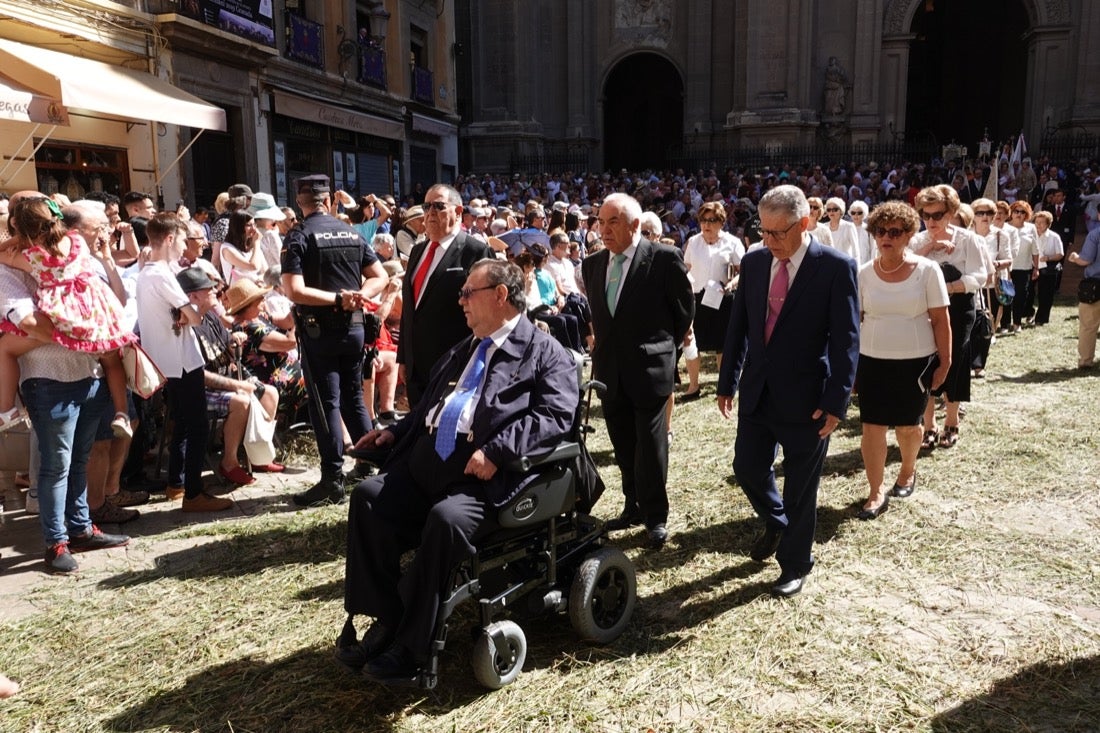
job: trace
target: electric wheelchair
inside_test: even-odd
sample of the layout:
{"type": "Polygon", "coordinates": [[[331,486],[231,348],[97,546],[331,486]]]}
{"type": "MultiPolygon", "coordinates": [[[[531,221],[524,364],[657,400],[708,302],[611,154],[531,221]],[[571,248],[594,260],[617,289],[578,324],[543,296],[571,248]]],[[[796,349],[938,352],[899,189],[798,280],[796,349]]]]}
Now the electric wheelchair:
{"type": "MultiPolygon", "coordinates": [[[[629,623],[636,601],[636,578],[633,564],[621,551],[608,545],[603,523],[588,514],[603,488],[583,442],[587,431],[592,392],[604,388],[596,381],[580,385],[588,400],[579,409],[572,436],[545,455],[521,458],[512,467],[532,475],[527,484],[509,504],[498,510],[499,529],[480,541],[477,554],[454,568],[440,607],[430,645],[430,655],[415,683],[422,689],[434,689],[438,682],[439,658],[445,647],[455,610],[466,601],[476,601],[478,617],[471,658],[475,680],[491,690],[513,683],[522,670],[528,645],[520,622],[551,614],[565,614],[581,640],[604,644],[619,638],[629,623]]],[[[579,380],[585,363],[578,354],[577,365],[579,380]]]]}

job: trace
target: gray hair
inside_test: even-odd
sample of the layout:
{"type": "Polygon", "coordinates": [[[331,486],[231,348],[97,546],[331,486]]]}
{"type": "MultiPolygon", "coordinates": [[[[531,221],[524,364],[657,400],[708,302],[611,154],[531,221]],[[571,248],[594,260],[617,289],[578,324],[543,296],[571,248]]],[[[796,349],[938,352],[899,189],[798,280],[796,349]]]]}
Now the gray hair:
{"type": "Polygon", "coordinates": [[[475,270],[485,270],[489,287],[495,287],[499,285],[505,285],[508,292],[508,302],[518,313],[526,313],[527,309],[525,278],[523,271],[514,263],[502,260],[492,259],[485,259],[475,262],[468,271],[472,274],[475,270]]]}
{"type": "Polygon", "coordinates": [[[393,236],[388,233],[381,232],[374,235],[371,242],[372,247],[376,249],[379,243],[387,244],[393,247],[395,244],[395,240],[393,236]]]}
{"type": "Polygon", "coordinates": [[[278,287],[281,283],[281,265],[273,265],[266,270],[263,277],[264,284],[273,288],[278,287]]]}
{"type": "Polygon", "coordinates": [[[803,191],[796,186],[785,184],[769,190],[761,199],[758,205],[758,210],[779,214],[787,214],[799,219],[805,218],[810,216],[809,204],[803,191]]]}
{"type": "Polygon", "coordinates": [[[664,230],[659,218],[655,212],[651,211],[645,211],[640,218],[640,228],[646,228],[647,225],[652,229],[655,235],[653,241],[655,241],[662,235],[664,230]]]}
{"type": "Polygon", "coordinates": [[[68,228],[77,228],[82,224],[90,217],[99,215],[105,217],[105,204],[102,202],[82,199],[65,206],[62,210],[65,226],[68,228]]]}
{"type": "Polygon", "coordinates": [[[611,203],[619,205],[623,209],[627,224],[632,225],[640,220],[643,212],[640,203],[633,197],[625,193],[617,192],[609,195],[604,201],[604,205],[611,203]]]}
{"type": "Polygon", "coordinates": [[[502,233],[508,230],[507,222],[503,218],[499,218],[492,221],[490,225],[490,231],[494,236],[502,233]]]}
{"type": "Polygon", "coordinates": [[[461,196],[457,190],[448,184],[438,183],[431,186],[425,194],[425,198],[434,191],[441,192],[448,204],[459,206],[463,206],[463,201],[461,196]]]}
{"type": "Polygon", "coordinates": [[[846,213],[846,205],[845,201],[841,198],[837,197],[829,197],[825,203],[825,206],[833,205],[838,207],[842,216],[846,213]]]}
{"type": "Polygon", "coordinates": [[[862,213],[862,214],[866,215],[868,211],[868,207],[863,201],[857,200],[858,201],[853,201],[848,210],[850,214],[862,213]]]}

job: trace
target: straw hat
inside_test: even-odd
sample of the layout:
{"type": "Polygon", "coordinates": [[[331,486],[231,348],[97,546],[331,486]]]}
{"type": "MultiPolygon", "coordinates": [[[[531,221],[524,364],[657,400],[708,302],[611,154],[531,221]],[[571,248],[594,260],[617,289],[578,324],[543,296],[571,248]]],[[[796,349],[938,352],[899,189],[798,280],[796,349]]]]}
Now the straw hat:
{"type": "Polygon", "coordinates": [[[265,287],[261,287],[255,282],[249,279],[241,279],[230,286],[226,293],[226,314],[235,315],[248,306],[265,296],[271,289],[265,287]]]}

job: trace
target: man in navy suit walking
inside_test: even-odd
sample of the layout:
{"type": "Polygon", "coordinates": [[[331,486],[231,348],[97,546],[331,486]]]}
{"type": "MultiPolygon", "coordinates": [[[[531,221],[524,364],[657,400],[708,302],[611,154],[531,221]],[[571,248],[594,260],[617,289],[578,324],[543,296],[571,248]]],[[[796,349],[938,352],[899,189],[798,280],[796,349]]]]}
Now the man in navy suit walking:
{"type": "Polygon", "coordinates": [[[762,561],[775,554],[782,571],[771,592],[784,598],[798,593],[814,563],[812,551],[819,480],[831,433],[846,413],[858,360],[859,310],[855,261],[846,255],[821,244],[808,233],[815,225],[802,190],[786,184],[769,191],[758,204],[764,248],[749,253],[742,259],[740,284],[734,299],[717,390],[719,411],[730,418],[734,392],[740,390],[733,470],[737,480],[766,527],[749,553],[753,560],[762,561]],[[783,450],[784,488],[780,496],[773,466],[780,445],[783,450]]]}

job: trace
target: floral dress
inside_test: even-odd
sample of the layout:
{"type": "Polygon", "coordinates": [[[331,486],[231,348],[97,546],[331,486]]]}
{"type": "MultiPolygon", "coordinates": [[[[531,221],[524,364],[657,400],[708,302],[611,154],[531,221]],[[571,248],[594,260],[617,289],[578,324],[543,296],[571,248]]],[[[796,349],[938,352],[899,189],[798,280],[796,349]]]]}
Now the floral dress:
{"type": "Polygon", "coordinates": [[[291,407],[295,412],[305,402],[306,388],[302,366],[296,352],[269,352],[261,350],[261,345],[266,335],[279,331],[270,321],[262,316],[247,323],[234,325],[233,331],[245,333],[247,338],[242,349],[242,363],[251,373],[265,383],[275,385],[280,393],[280,404],[291,407]]]}
{"type": "MultiPolygon", "coordinates": [[[[31,267],[31,273],[38,284],[37,299],[38,309],[50,317],[54,325],[54,340],[67,349],[90,353],[102,353],[112,351],[137,340],[136,334],[123,330],[123,308],[116,296],[97,275],[83,239],[75,232],[69,232],[70,250],[67,256],[56,256],[41,246],[31,246],[23,252],[31,267]]],[[[4,331],[23,334],[22,331],[5,320],[0,325],[4,331]]]]}

